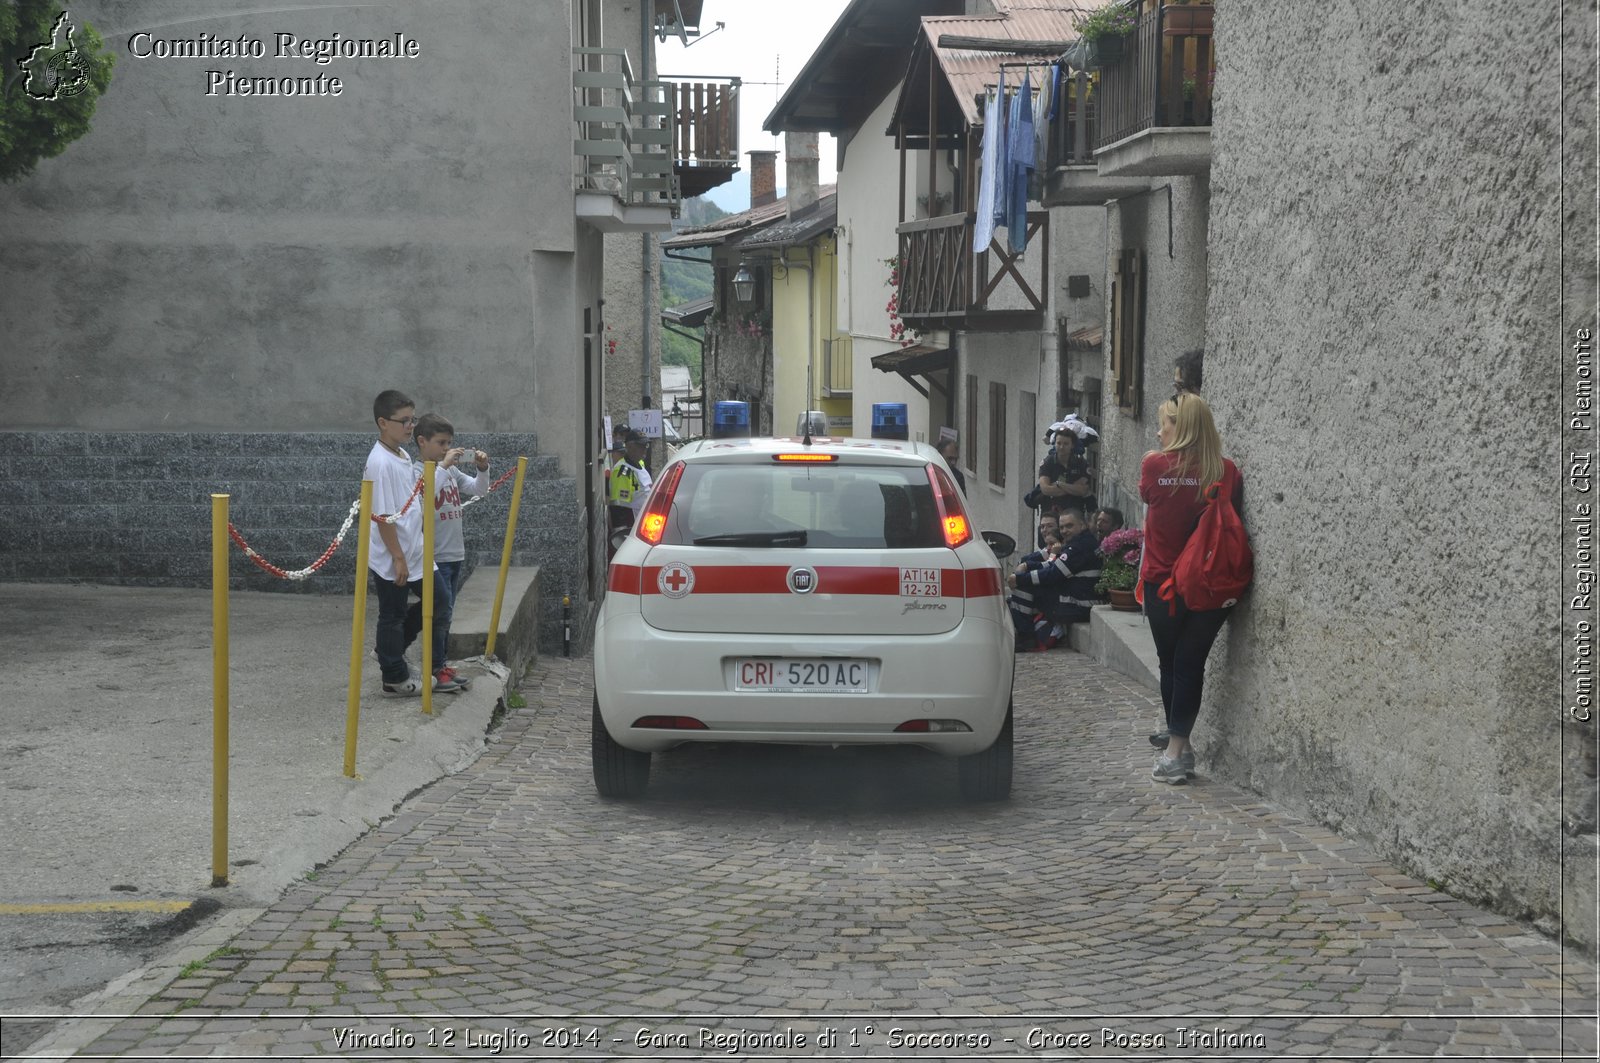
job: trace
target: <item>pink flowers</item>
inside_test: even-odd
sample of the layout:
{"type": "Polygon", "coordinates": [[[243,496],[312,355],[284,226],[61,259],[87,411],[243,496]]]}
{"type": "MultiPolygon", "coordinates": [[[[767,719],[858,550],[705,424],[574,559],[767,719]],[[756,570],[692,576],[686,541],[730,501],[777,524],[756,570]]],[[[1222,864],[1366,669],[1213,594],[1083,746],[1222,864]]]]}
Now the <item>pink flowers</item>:
{"type": "Polygon", "coordinates": [[[883,260],[890,268],[887,283],[891,288],[891,294],[885,306],[889,321],[889,337],[899,342],[902,347],[910,346],[919,340],[919,335],[914,331],[909,329],[898,314],[898,286],[899,282],[898,257],[883,260]]]}
{"type": "Polygon", "coordinates": [[[1142,547],[1142,531],[1134,528],[1124,528],[1108,534],[1100,543],[1099,552],[1105,558],[1120,561],[1129,565],[1137,565],[1142,547]]]}

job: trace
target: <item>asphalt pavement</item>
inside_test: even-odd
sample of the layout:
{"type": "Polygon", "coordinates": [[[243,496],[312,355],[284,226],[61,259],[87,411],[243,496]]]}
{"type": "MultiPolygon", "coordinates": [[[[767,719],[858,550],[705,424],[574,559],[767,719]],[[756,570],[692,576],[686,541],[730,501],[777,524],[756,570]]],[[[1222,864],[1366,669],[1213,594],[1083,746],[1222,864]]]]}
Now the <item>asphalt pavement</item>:
{"type": "MultiPolygon", "coordinates": [[[[261,909],[389,815],[408,795],[471,764],[484,748],[485,734],[508,683],[504,668],[469,663],[472,690],[433,697],[433,716],[423,715],[421,700],[381,697],[376,662],[370,657],[377,604],[369,598],[364,635],[354,779],[344,773],[353,601],[351,597],[233,591],[229,601],[227,885],[213,888],[213,610],[210,590],[0,584],[0,614],[11,620],[10,671],[0,709],[0,786],[0,1014],[55,1012],[149,960],[177,936],[232,908],[261,909]]],[[[28,1026],[7,1018],[3,1052],[17,1052],[28,1026]]]]}

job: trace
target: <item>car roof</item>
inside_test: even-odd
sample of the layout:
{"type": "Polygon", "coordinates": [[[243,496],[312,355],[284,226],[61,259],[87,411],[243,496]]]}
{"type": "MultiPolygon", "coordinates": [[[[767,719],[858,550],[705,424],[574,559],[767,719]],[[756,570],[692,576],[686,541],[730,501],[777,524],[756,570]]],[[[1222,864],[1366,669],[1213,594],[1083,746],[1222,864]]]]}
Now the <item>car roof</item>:
{"type": "Polygon", "coordinates": [[[938,459],[937,451],[927,443],[904,440],[813,436],[808,445],[802,436],[766,437],[703,439],[688,444],[677,451],[676,459],[688,462],[758,462],[780,453],[805,452],[838,455],[842,460],[882,464],[898,463],[919,465],[938,459]]]}

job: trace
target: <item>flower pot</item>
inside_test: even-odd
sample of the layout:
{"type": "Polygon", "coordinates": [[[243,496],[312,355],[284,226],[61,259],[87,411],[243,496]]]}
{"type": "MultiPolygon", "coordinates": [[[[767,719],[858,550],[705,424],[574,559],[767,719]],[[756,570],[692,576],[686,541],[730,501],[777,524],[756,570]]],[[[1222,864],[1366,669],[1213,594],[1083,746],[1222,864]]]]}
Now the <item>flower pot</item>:
{"type": "Polygon", "coordinates": [[[1162,9],[1163,36],[1210,36],[1213,31],[1214,8],[1210,5],[1192,4],[1181,5],[1165,4],[1162,9]]]}
{"type": "Polygon", "coordinates": [[[1139,612],[1139,607],[1134,597],[1134,591],[1130,589],[1122,589],[1110,588],[1106,591],[1110,599],[1112,609],[1116,611],[1122,611],[1139,612]]]}
{"type": "Polygon", "coordinates": [[[1100,37],[1087,42],[1087,65],[1096,68],[1102,67],[1119,62],[1123,57],[1125,37],[1113,34],[1100,37]]]}

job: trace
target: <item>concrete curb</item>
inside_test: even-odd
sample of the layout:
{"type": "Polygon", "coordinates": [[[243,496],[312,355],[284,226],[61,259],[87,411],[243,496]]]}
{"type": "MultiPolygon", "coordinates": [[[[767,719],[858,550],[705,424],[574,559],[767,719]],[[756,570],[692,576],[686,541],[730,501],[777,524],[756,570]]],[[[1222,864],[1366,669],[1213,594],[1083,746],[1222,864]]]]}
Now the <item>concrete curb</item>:
{"type": "Polygon", "coordinates": [[[105,987],[73,1001],[61,1022],[49,1033],[34,1042],[19,1059],[57,1059],[70,1058],[112,1029],[123,1019],[133,1014],[154,995],[175,980],[189,963],[202,961],[259,918],[266,908],[233,908],[223,910],[207,923],[178,938],[169,950],[156,959],[116,979],[105,987]]]}
{"type": "Polygon", "coordinates": [[[1089,624],[1073,624],[1070,629],[1071,644],[1074,649],[1094,659],[1101,664],[1131,678],[1149,688],[1160,691],[1159,664],[1145,618],[1141,613],[1116,611],[1109,606],[1097,606],[1092,609],[1089,624]]]}

